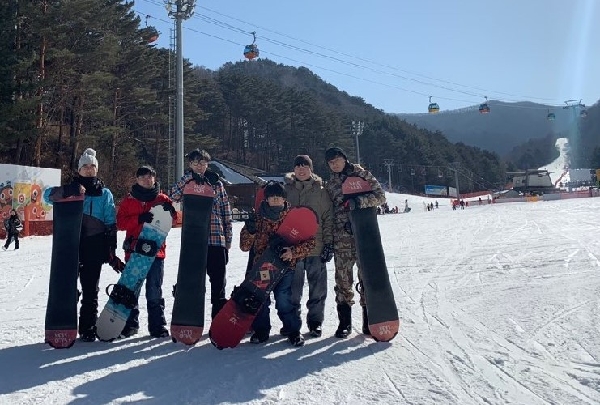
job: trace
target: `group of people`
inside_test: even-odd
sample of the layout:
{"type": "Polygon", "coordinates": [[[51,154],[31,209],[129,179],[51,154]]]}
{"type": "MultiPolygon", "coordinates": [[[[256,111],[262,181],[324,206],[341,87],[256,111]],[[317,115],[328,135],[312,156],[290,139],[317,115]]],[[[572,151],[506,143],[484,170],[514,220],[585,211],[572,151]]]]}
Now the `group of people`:
{"type": "MultiPolygon", "coordinates": [[[[301,302],[304,284],[307,279],[309,295],[307,303],[306,325],[312,337],[321,337],[327,291],[326,263],[335,258],[335,298],[339,322],[335,337],[346,338],[352,331],[352,306],[355,302],[353,266],[358,266],[358,281],[356,285],[363,317],[362,332],[368,334],[368,320],[361,280],[361,269],[358,261],[349,214],[352,209],[382,206],[385,202],[385,193],[373,175],[359,165],[351,163],[342,148],[332,147],[324,154],[331,174],[327,183],[313,171],[313,163],[309,155],[299,155],[294,159],[292,172],[286,174],[283,183],[269,182],[263,187],[264,195],[255,215],[246,220],[240,235],[240,250],[250,252],[248,269],[268,246],[269,240],[292,207],[301,205],[311,207],[318,216],[319,227],[315,237],[298,245],[283,248],[281,257],[292,271],[288,271],[273,291],[277,313],[283,325],[280,331],[293,346],[303,346],[304,339],[301,333],[301,302]],[[352,197],[344,196],[341,183],[349,176],[360,176],[370,184],[371,192],[352,197]]],[[[84,194],[84,212],[80,236],[79,277],[81,288],[81,306],[79,314],[79,334],[81,340],[90,342],[96,339],[95,325],[98,314],[98,298],[100,271],[103,263],[108,263],[118,273],[126,266],[117,256],[117,229],[126,232],[123,248],[127,262],[145,222],[153,222],[151,207],[162,204],[176,219],[176,212],[172,203],[183,198],[183,188],[187,182],[196,181],[210,184],[215,192],[210,224],[206,271],[211,285],[211,317],[215,317],[226,301],[226,269],[232,242],[232,214],[228,195],[218,175],[208,168],[211,157],[206,151],[198,149],[187,154],[189,166],[182,178],[166,194],[162,193],[153,167],[140,166],[135,173],[135,183],[117,211],[112,193],[98,177],[98,161],[94,150],[88,147],[79,159],[78,174],[70,184],[45,190],[44,197],[49,203],[74,195],[84,194]]],[[[169,337],[164,313],[165,303],[162,290],[166,244],[162,244],[145,281],[149,332],[152,337],[160,338],[169,337]]],[[[269,339],[271,328],[268,300],[260,310],[252,326],[251,343],[263,343],[269,339]]],[[[139,332],[139,312],[136,307],[131,314],[120,337],[131,337],[139,332]]]]}

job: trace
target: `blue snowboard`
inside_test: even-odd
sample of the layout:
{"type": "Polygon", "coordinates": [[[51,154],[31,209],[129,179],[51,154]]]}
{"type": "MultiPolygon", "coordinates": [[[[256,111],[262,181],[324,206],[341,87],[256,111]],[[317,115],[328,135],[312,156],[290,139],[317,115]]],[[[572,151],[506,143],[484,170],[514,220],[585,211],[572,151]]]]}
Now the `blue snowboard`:
{"type": "Polygon", "coordinates": [[[163,244],[172,225],[172,218],[170,213],[160,205],[154,207],[149,211],[153,213],[153,222],[144,224],[135,246],[135,250],[131,255],[129,260],[118,281],[114,286],[107,302],[96,323],[96,332],[99,339],[103,341],[112,341],[120,335],[132,310],[135,306],[143,283],[159,249],[163,244]]]}

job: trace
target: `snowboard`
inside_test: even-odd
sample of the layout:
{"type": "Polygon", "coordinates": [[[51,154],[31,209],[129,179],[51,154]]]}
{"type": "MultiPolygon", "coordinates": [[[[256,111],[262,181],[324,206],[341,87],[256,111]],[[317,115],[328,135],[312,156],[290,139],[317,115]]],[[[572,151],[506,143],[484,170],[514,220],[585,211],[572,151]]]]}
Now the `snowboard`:
{"type": "MultiPolygon", "coordinates": [[[[399,331],[399,316],[385,260],[377,218],[377,207],[355,208],[350,211],[350,220],[361,270],[361,278],[363,285],[370,331],[372,336],[376,341],[387,342],[393,339],[399,331]]],[[[344,197],[351,198],[372,192],[370,184],[360,177],[351,176],[346,179],[342,185],[342,190],[344,197]]]]}
{"type": "Polygon", "coordinates": [[[215,192],[209,183],[199,184],[193,180],[184,185],[183,196],[183,221],[181,237],[181,245],[176,287],[174,291],[174,302],[170,330],[173,342],[179,342],[189,345],[194,345],[200,340],[204,329],[207,254],[210,228],[210,222],[215,192]]]}
{"type": "Polygon", "coordinates": [[[109,293],[110,284],[106,289],[109,299],[99,316],[96,323],[96,334],[101,341],[112,341],[120,335],[132,310],[137,304],[137,300],[143,283],[159,249],[163,244],[172,225],[173,220],[169,211],[164,209],[162,205],[156,205],[150,211],[153,215],[152,223],[144,223],[140,234],[135,244],[135,248],[122,272],[117,284],[112,285],[114,289],[109,293]]]}
{"type": "Polygon", "coordinates": [[[49,288],[45,319],[45,342],[54,348],[70,348],[74,343],[78,333],[77,314],[78,292],[77,285],[79,266],[79,247],[83,210],[84,195],[61,199],[53,202],[53,225],[52,248],[49,283],[49,288]]]}
{"type": "Polygon", "coordinates": [[[313,210],[307,207],[299,206],[292,207],[276,231],[276,236],[253,266],[251,271],[247,273],[245,279],[240,286],[236,286],[230,298],[213,320],[209,332],[210,341],[217,349],[232,348],[237,346],[250,328],[258,312],[271,292],[289,268],[280,258],[281,251],[276,246],[283,244],[292,246],[314,237],[318,228],[318,221],[317,216],[313,210]]]}

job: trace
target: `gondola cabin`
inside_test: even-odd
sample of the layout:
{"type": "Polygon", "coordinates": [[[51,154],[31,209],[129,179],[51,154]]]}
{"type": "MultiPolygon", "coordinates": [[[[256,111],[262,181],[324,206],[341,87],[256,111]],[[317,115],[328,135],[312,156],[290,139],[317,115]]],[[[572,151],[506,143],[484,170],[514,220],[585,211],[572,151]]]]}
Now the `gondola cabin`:
{"type": "Polygon", "coordinates": [[[490,112],[490,108],[488,104],[486,103],[482,103],[484,104],[480,104],[479,109],[479,113],[484,114],[486,114],[490,112]]]}
{"type": "Polygon", "coordinates": [[[580,111],[580,117],[582,118],[586,118],[588,115],[587,111],[584,109],[580,111]]]}
{"type": "Polygon", "coordinates": [[[554,121],[555,119],[556,118],[554,113],[548,113],[547,116],[547,120],[550,121],[554,121]]]}
{"type": "Polygon", "coordinates": [[[150,44],[158,40],[159,36],[159,33],[156,28],[152,27],[146,27],[141,30],[142,39],[148,44],[150,44]]]}
{"type": "Polygon", "coordinates": [[[430,103],[428,107],[428,112],[434,114],[434,113],[438,113],[440,109],[439,105],[436,103],[430,103]]]}
{"type": "Polygon", "coordinates": [[[244,56],[249,60],[251,60],[258,57],[259,55],[259,50],[256,44],[249,44],[251,45],[246,45],[244,51],[244,56]]]}

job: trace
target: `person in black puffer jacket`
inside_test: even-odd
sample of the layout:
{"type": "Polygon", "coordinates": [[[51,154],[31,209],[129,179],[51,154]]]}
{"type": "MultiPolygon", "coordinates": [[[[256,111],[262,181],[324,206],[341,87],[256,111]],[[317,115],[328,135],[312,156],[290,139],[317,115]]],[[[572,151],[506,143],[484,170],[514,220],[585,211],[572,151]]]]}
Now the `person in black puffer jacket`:
{"type": "Polygon", "coordinates": [[[22,225],[16,212],[13,208],[10,212],[10,217],[4,221],[4,226],[6,230],[7,236],[6,242],[3,246],[3,250],[7,250],[14,239],[15,245],[15,250],[19,249],[19,233],[22,229],[22,225]]]}

